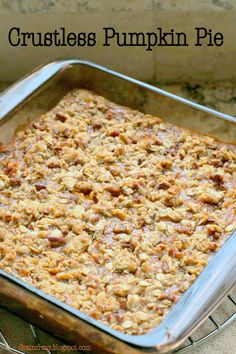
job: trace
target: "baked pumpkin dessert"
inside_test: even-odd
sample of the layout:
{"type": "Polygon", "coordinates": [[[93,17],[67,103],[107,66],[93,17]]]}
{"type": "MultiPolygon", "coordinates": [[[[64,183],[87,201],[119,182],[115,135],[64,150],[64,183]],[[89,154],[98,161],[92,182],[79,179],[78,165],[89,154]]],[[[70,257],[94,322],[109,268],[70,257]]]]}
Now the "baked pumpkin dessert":
{"type": "Polygon", "coordinates": [[[118,105],[88,90],[76,89],[63,98],[55,108],[38,118],[26,128],[16,133],[14,140],[7,146],[0,146],[0,268],[111,327],[128,334],[143,334],[156,327],[201,272],[210,259],[236,227],[236,146],[163,122],[157,117],[118,105]]]}

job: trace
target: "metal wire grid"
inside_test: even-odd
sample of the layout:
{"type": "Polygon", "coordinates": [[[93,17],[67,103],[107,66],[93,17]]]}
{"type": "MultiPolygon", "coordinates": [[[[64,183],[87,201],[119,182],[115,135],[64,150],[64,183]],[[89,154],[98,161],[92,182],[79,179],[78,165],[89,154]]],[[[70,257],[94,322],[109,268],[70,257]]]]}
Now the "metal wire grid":
{"type": "Polygon", "coordinates": [[[192,348],[206,340],[210,337],[218,333],[222,330],[228,325],[235,319],[236,319],[236,301],[234,296],[230,294],[224,299],[220,307],[216,309],[212,315],[207,318],[209,319],[205,322],[205,326],[207,321],[209,322],[207,328],[209,329],[209,323],[211,324],[212,329],[206,333],[202,334],[203,325],[193,333],[183,345],[174,352],[177,353],[181,353],[186,351],[192,348]],[[226,306],[231,309],[230,313],[227,313],[226,317],[223,321],[219,319],[222,315],[221,308],[226,306]]]}
{"type": "MultiPolygon", "coordinates": [[[[210,337],[216,334],[223,329],[235,319],[236,319],[236,297],[231,294],[229,294],[222,303],[201,327],[193,333],[183,345],[174,352],[177,353],[181,353],[186,351],[192,348],[206,340],[210,337]],[[223,321],[218,319],[221,318],[222,320],[222,307],[224,310],[227,306],[228,313],[224,315],[226,317],[223,321]],[[207,332],[204,333],[203,329],[207,321],[209,322],[207,325],[207,332]],[[211,324],[212,329],[209,331],[209,324],[211,324]],[[230,314],[229,312],[230,307],[230,314]]],[[[19,327],[19,322],[21,329],[27,327],[29,332],[27,337],[31,345],[48,345],[48,340],[50,344],[55,343],[60,345],[64,344],[57,339],[50,336],[23,320],[5,310],[0,308],[0,317],[3,312],[5,317],[9,315],[9,322],[7,318],[8,333],[4,334],[4,328],[6,331],[6,327],[2,328],[4,323],[0,321],[0,354],[14,353],[15,354],[28,354],[30,351],[24,351],[20,350],[16,343],[17,338],[14,339],[10,338],[9,333],[11,333],[13,338],[15,333],[12,333],[12,325],[14,329],[14,324],[17,319],[19,327]],[[10,325],[10,329],[8,323],[15,322],[10,325]]],[[[51,351],[47,348],[44,350],[34,351],[34,353],[41,354],[54,354],[56,351],[51,351]]],[[[77,352],[73,351],[71,353],[79,353],[77,350],[77,352]]],[[[22,336],[22,340],[26,340],[22,336]]],[[[17,331],[19,331],[18,327],[17,331]]]]}

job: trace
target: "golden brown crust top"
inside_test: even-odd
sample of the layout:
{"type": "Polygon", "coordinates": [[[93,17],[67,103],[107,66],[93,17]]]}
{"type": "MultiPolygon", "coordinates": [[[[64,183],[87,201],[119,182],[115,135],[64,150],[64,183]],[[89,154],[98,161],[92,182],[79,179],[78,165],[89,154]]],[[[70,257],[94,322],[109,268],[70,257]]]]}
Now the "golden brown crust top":
{"type": "Polygon", "coordinates": [[[0,163],[0,267],[62,301],[84,312],[117,330],[132,334],[143,334],[158,325],[168,311],[199,274],[212,256],[235,228],[236,222],[235,208],[236,188],[236,148],[232,145],[221,143],[211,138],[162,122],[159,118],[117,105],[88,91],[79,89],[71,92],[52,110],[35,121],[32,126],[18,133],[13,143],[7,147],[1,146],[0,163]]]}

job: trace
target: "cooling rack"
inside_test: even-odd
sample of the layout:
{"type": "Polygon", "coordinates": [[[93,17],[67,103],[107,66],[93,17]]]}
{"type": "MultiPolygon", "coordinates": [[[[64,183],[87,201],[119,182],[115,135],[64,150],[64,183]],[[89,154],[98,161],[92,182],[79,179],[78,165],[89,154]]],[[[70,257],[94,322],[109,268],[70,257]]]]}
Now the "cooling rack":
{"type": "Polygon", "coordinates": [[[233,321],[236,317],[236,297],[232,294],[226,295],[226,297],[218,308],[214,312],[204,323],[201,327],[194,332],[182,346],[175,351],[175,353],[181,353],[189,350],[189,349],[194,347],[206,340],[210,337],[218,333],[222,330],[233,321]]]}
{"type": "MultiPolygon", "coordinates": [[[[0,307],[0,354],[6,354],[10,353],[19,354],[29,354],[33,350],[21,350],[21,344],[33,345],[41,348],[33,351],[36,354],[52,354],[59,353],[59,351],[53,350],[46,348],[42,349],[43,345],[49,347],[53,345],[59,348],[65,344],[59,340],[36,328],[24,320],[4,309],[0,307]]],[[[236,318],[236,291],[235,291],[225,297],[221,304],[205,322],[202,326],[194,332],[182,346],[175,351],[175,353],[181,353],[187,351],[192,348],[201,343],[225,328],[228,325],[236,318]]],[[[86,349],[81,352],[70,350],[70,354],[86,353],[86,349]]]]}

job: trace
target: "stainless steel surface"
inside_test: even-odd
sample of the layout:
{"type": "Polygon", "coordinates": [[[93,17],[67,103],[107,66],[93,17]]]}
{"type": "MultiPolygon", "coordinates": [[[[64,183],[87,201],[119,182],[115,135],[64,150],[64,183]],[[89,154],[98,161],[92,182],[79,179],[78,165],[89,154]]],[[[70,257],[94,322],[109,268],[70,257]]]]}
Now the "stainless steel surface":
{"type": "MultiPolygon", "coordinates": [[[[100,345],[100,349],[115,353],[162,352],[168,352],[178,347],[209,315],[236,282],[236,232],[228,240],[222,248],[213,258],[188,291],[182,296],[180,300],[157,328],[150,333],[140,336],[134,336],[126,335],[116,331],[85,315],[5,273],[0,270],[0,302],[40,326],[45,328],[69,341],[75,342],[82,333],[82,340],[90,340],[93,346],[100,345]]],[[[149,85],[113,72],[94,64],[78,60],[67,60],[48,64],[19,82],[3,93],[0,99],[0,117],[2,121],[0,139],[7,141],[11,139],[17,127],[35,118],[36,114],[44,112],[54,105],[68,90],[74,87],[83,87],[91,89],[119,103],[158,115],[166,120],[213,135],[222,139],[235,142],[236,130],[235,118],[212,110],[149,85]]]]}

